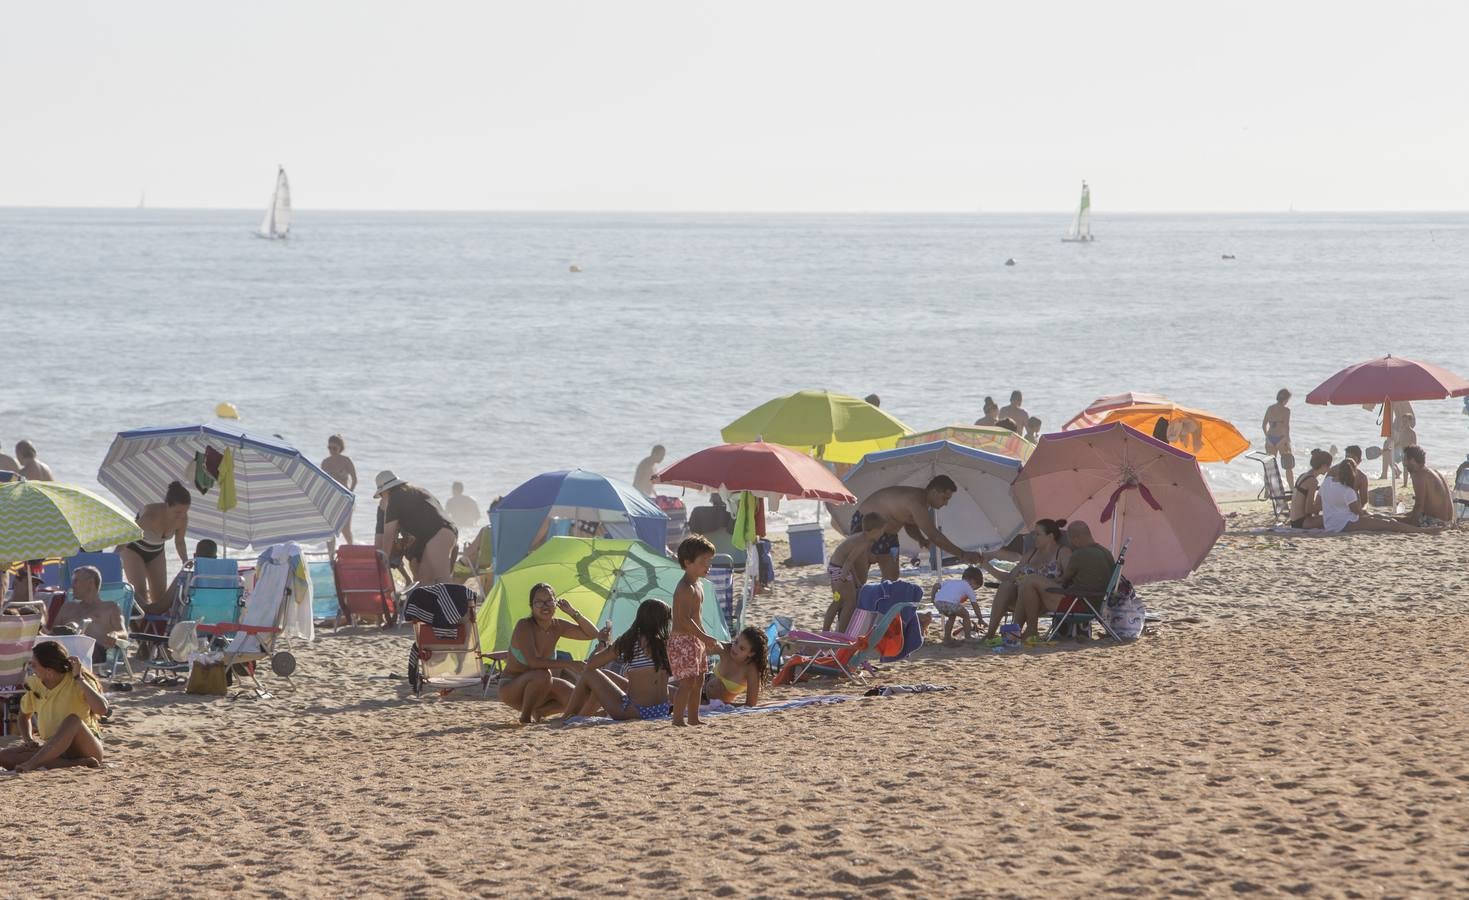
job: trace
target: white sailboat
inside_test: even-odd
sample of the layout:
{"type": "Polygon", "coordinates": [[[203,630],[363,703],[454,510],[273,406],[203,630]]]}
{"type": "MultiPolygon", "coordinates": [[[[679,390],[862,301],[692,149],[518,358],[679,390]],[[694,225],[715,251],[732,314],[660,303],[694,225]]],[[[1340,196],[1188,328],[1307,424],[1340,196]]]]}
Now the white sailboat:
{"type": "Polygon", "coordinates": [[[1081,190],[1081,195],[1077,211],[1066,236],[1061,239],[1065,242],[1090,242],[1095,239],[1090,230],[1090,192],[1087,183],[1083,180],[1081,190]]]}
{"type": "Polygon", "coordinates": [[[274,192],[257,235],[269,239],[284,239],[288,237],[291,214],[291,208],[289,184],[284,168],[280,165],[274,192]]]}

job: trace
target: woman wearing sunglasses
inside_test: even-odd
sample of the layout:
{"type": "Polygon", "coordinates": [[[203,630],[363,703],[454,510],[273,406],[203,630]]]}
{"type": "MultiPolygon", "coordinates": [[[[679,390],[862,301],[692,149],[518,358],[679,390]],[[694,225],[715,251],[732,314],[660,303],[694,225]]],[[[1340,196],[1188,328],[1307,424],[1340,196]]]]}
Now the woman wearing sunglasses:
{"type": "Polygon", "coordinates": [[[519,710],[521,723],[538,722],[564,708],[573,691],[573,683],[554,674],[566,670],[581,673],[585,663],[556,658],[556,645],[562,637],[590,641],[599,637],[596,626],[564,599],[558,599],[548,584],[538,583],[530,591],[530,615],[520,620],[514,628],[504,678],[499,685],[499,696],[502,702],[519,710]],[[557,617],[558,610],[571,618],[557,617]]]}

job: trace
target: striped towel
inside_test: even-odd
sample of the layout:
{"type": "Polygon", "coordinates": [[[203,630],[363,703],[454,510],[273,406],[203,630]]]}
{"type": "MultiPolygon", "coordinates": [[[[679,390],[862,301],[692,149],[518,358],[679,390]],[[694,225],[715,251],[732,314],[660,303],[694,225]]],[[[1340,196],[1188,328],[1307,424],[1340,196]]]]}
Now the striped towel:
{"type": "Polygon", "coordinates": [[[430,625],[436,637],[450,639],[457,636],[459,625],[468,613],[470,606],[480,600],[478,594],[461,584],[440,584],[418,586],[408,594],[403,614],[406,620],[430,625]]]}

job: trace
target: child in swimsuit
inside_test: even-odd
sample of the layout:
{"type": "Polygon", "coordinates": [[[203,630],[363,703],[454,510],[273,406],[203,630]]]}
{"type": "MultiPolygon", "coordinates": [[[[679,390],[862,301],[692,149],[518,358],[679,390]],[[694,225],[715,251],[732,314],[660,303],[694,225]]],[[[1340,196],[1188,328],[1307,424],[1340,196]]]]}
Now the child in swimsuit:
{"type": "Polygon", "coordinates": [[[672,631],[667,646],[672,678],[679,683],[673,702],[673,724],[677,726],[702,724],[698,717],[700,691],[708,670],[707,653],[718,648],[720,644],[702,629],[700,621],[704,598],[701,581],[708,573],[715,551],[714,545],[702,535],[692,535],[680,543],[676,557],[685,574],[674,591],[672,631]]]}
{"type": "Polygon", "coordinates": [[[963,618],[964,636],[966,640],[973,636],[973,626],[967,606],[973,607],[975,618],[979,618],[977,591],[983,587],[983,570],[970,565],[958,580],[949,579],[938,582],[934,585],[933,602],[940,615],[944,616],[943,639],[946,643],[952,639],[955,618],[963,618]]]}
{"type": "Polygon", "coordinates": [[[824,616],[822,631],[830,630],[835,620],[837,629],[844,629],[856,607],[857,593],[866,582],[876,544],[884,537],[885,518],[877,513],[869,513],[859,519],[861,529],[843,540],[833,551],[828,563],[827,571],[834,597],[824,616]]]}
{"type": "Polygon", "coordinates": [[[767,675],[769,650],[765,633],[754,627],[746,627],[733,640],[726,651],[721,653],[712,673],[705,684],[704,692],[709,700],[733,703],[742,691],[745,695],[745,707],[757,706],[761,684],[767,675]]]}

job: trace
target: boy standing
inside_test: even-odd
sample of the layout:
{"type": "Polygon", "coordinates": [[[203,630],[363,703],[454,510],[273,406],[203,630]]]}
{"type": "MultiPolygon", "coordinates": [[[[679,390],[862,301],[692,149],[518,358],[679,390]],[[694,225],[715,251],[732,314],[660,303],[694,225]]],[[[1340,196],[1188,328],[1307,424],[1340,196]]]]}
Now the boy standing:
{"type": "Polygon", "coordinates": [[[702,629],[700,621],[704,597],[701,581],[708,573],[715,550],[714,545],[702,535],[692,535],[680,543],[676,558],[685,572],[674,591],[671,632],[666,646],[671,676],[678,684],[672,705],[673,725],[703,725],[698,716],[701,689],[708,670],[707,653],[719,648],[719,643],[702,629]]]}
{"type": "Polygon", "coordinates": [[[825,613],[822,630],[831,630],[834,619],[838,630],[844,631],[855,609],[858,591],[866,583],[872,560],[872,547],[883,535],[886,520],[879,513],[866,513],[861,520],[862,530],[848,536],[834,550],[828,562],[827,572],[835,598],[825,613]]]}

